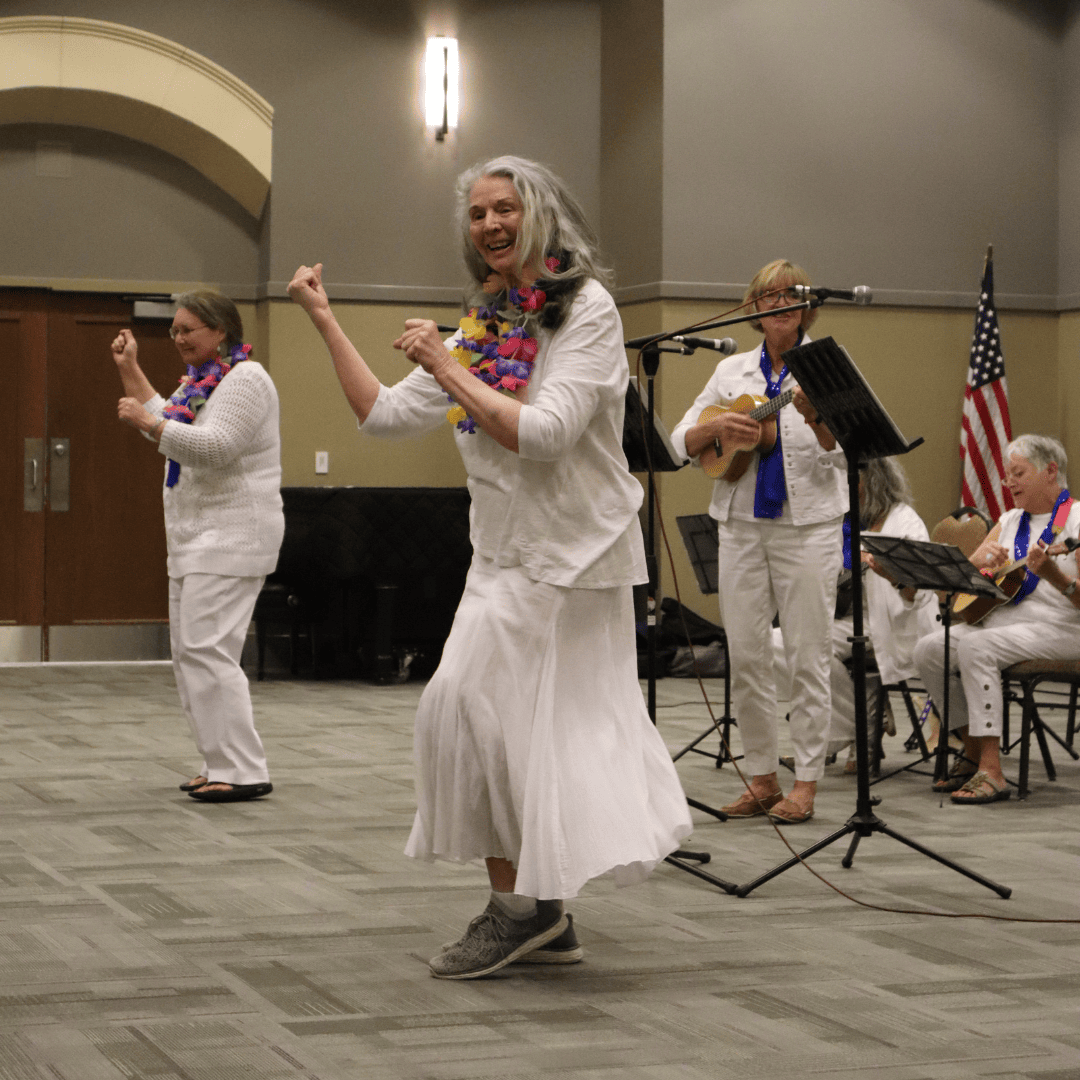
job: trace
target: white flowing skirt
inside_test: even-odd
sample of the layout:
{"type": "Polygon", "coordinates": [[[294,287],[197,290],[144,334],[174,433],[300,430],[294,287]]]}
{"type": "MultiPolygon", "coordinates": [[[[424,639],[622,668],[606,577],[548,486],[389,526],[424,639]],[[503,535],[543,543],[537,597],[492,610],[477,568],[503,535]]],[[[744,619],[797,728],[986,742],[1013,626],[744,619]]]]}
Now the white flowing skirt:
{"type": "Polygon", "coordinates": [[[693,830],[686,800],[667,749],[648,716],[637,677],[631,588],[571,589],[534,582],[521,567],[503,568],[477,555],[438,668],[422,696],[416,717],[415,748],[418,808],[405,853],[416,858],[468,861],[498,856],[517,867],[516,892],[545,900],[575,897],[588,880],[610,871],[619,885],[640,881],[693,830]]]}

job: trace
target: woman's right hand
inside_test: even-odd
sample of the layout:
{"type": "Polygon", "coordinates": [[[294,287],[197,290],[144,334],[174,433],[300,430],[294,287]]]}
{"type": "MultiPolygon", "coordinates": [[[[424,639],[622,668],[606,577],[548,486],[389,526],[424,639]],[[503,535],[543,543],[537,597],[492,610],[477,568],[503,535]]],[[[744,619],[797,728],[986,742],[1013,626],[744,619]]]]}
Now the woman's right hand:
{"type": "Polygon", "coordinates": [[[329,310],[329,301],[322,283],[323,264],[319,263],[311,267],[300,265],[288,287],[289,295],[313,320],[318,313],[329,310]]]}
{"type": "Polygon", "coordinates": [[[114,360],[118,366],[137,364],[137,345],[132,332],[128,329],[122,329],[111,344],[111,349],[114,360]]]}

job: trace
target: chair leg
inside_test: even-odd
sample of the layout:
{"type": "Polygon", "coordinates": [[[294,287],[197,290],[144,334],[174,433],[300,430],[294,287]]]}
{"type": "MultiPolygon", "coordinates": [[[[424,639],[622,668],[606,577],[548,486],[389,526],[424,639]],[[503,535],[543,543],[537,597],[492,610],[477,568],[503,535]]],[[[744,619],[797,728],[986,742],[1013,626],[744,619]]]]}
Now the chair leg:
{"type": "MultiPolygon", "coordinates": [[[[1031,725],[1031,714],[1034,708],[1033,693],[1033,688],[1025,683],[1024,690],[1020,741],[1020,755],[1018,789],[1018,799],[1025,799],[1028,794],[1028,777],[1031,725]]],[[[1008,747],[1008,741],[1003,728],[1002,747],[1008,747]]],[[[1006,711],[1008,699],[1006,694],[1006,711]]]]}
{"type": "Polygon", "coordinates": [[[1068,717],[1065,741],[1070,750],[1073,746],[1076,728],[1076,715],[1078,700],[1078,692],[1080,692],[1080,684],[1074,682],[1071,687],[1069,701],[1068,717]]]}
{"type": "Polygon", "coordinates": [[[1046,736],[1047,728],[1033,703],[1033,713],[1032,726],[1038,741],[1048,779],[1052,781],[1056,781],[1056,770],[1050,752],[1046,736]]]}

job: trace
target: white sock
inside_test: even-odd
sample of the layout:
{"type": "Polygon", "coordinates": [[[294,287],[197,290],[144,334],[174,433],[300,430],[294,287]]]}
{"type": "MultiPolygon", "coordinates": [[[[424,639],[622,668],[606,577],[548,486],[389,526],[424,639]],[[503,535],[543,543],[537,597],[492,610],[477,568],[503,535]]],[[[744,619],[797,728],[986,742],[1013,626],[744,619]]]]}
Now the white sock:
{"type": "Polygon", "coordinates": [[[510,918],[517,920],[524,920],[536,915],[536,898],[525,896],[515,893],[498,892],[492,889],[491,898],[510,918]]]}

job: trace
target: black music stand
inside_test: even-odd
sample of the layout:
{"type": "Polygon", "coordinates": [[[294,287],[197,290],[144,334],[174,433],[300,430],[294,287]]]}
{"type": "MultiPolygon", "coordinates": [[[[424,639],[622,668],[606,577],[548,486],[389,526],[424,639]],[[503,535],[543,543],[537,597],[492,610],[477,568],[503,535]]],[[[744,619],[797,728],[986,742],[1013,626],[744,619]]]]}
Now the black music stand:
{"type": "MultiPolygon", "coordinates": [[[[1007,595],[990,579],[983,575],[956,546],[894,537],[862,536],[862,546],[874,556],[899,584],[932,590],[947,594],[941,608],[944,633],[944,692],[940,715],[943,737],[939,735],[934,774],[935,780],[945,778],[948,770],[949,699],[951,678],[950,635],[952,607],[958,594],[973,594],[991,596],[999,600],[1008,600],[1007,595]]],[[[903,770],[897,770],[878,779],[885,779],[903,770]]]]}
{"type": "MultiPolygon", "coordinates": [[[[655,415],[652,387],[659,363],[659,351],[669,351],[651,345],[643,351],[643,364],[646,374],[646,392],[643,400],[637,378],[631,375],[627,390],[623,432],[623,447],[631,472],[647,472],[647,502],[646,559],[649,583],[649,595],[654,603],[653,609],[646,612],[647,664],[647,706],[650,719],[656,725],[656,631],[658,604],[659,567],[654,548],[655,510],[655,471],[677,471],[687,463],[678,456],[663,424],[655,415]]],[[[716,885],[730,894],[735,890],[736,885],[678,860],[685,860],[705,864],[712,858],[708,853],[679,849],[664,860],[691,874],[716,885]]],[[[728,818],[724,812],[687,797],[687,804],[724,822],[728,818]]]]}
{"type": "MultiPolygon", "coordinates": [[[[783,359],[846,455],[852,553],[861,551],[859,465],[873,459],[907,453],[923,441],[907,442],[847,353],[830,337],[796,347],[783,353],[783,359]]],[[[863,635],[863,584],[861,574],[852,573],[853,599],[852,671],[855,697],[855,737],[857,768],[857,810],[841,828],[760,877],[735,889],[740,898],[846,835],[853,838],[841,865],[850,869],[860,839],[881,832],[987,887],[1003,898],[1011,896],[1011,888],[1001,886],[889,828],[874,814],[869,789],[869,763],[865,684],[867,638],[863,635]]],[[[948,742],[947,730],[940,741],[948,742]]]]}
{"type": "MultiPolygon", "coordinates": [[[[676,521],[702,595],[714,595],[718,593],[719,581],[717,522],[707,514],[677,516],[676,521]]],[[[673,756],[674,762],[690,752],[713,758],[717,768],[721,768],[724,762],[740,760],[742,755],[732,756],[730,750],[730,730],[734,719],[731,714],[731,688],[730,655],[727,648],[726,630],[721,629],[727,663],[724,676],[724,712],[722,717],[689,744],[673,756]],[[720,736],[720,747],[716,754],[698,748],[699,744],[715,732],[720,736]]]]}

